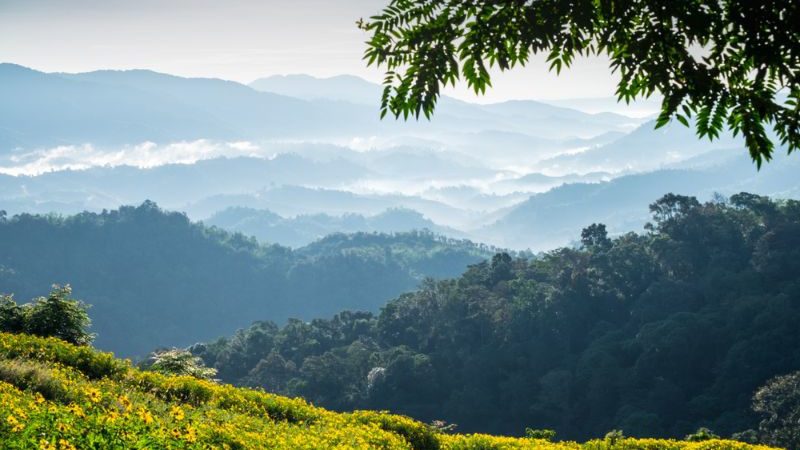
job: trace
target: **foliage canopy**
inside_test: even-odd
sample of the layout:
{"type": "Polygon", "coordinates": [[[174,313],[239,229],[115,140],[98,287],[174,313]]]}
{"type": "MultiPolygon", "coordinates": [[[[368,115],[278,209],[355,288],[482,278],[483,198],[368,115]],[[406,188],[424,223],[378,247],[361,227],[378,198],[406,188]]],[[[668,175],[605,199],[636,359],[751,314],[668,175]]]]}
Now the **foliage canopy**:
{"type": "Polygon", "coordinates": [[[0,296],[0,332],[26,333],[39,336],[50,337],[55,337],[76,345],[89,345],[95,337],[88,330],[91,322],[87,312],[88,306],[82,302],[71,298],[72,291],[70,285],[62,286],[54,285],[48,297],[40,297],[27,304],[17,305],[11,296],[0,296]]]}
{"type": "Polygon", "coordinates": [[[696,198],[669,194],[652,203],[653,221],[645,233],[609,237],[601,223],[585,228],[580,246],[559,249],[527,259],[501,254],[472,266],[458,279],[424,282],[417,292],[405,294],[388,303],[378,315],[345,311],[327,320],[256,323],[230,337],[192,348],[224,381],[306,398],[315,403],[341,411],[357,408],[388,409],[429,422],[435,419],[457,424],[459,431],[522,434],[526,427],[553,429],[565,440],[597,437],[616,427],[629,436],[670,436],[677,439],[714,439],[704,426],[722,436],[757,428],[760,418],[751,409],[752,394],[770,378],[797,370],[800,353],[800,202],[742,194],[701,204],[696,198]]]}
{"type": "Polygon", "coordinates": [[[769,136],[770,127],[790,153],[800,147],[800,3],[793,0],[696,0],[674,1],[652,0],[468,0],[393,0],[380,14],[358,24],[371,34],[364,57],[368,64],[386,68],[381,115],[431,117],[442,87],[464,78],[475,93],[483,93],[491,84],[490,67],[504,70],[526,65],[534,54],[545,53],[551,69],[559,72],[579,56],[602,54],[609,56],[612,70],[619,73],[618,99],[626,101],[660,92],[664,98],[656,126],[663,126],[673,117],[688,126],[694,117],[698,136],[716,139],[726,126],[735,134],[741,133],[756,164],[770,160],[775,146],[769,136]]]}
{"type": "Polygon", "coordinates": [[[763,416],[763,420],[759,423],[758,433],[761,440],[769,444],[789,449],[800,448],[800,371],[777,377],[772,379],[757,391],[753,400],[753,408],[763,416]]]}

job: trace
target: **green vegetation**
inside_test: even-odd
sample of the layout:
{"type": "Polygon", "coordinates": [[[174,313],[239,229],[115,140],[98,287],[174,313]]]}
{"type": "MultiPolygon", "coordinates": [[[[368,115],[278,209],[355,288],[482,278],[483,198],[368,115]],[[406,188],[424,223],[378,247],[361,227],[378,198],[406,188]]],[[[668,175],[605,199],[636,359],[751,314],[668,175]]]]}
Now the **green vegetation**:
{"type": "Polygon", "coordinates": [[[666,2],[654,0],[507,1],[393,0],[380,14],[358,24],[371,34],[364,59],[386,69],[385,88],[381,104],[382,116],[389,112],[402,117],[432,115],[441,88],[462,78],[479,94],[491,86],[490,68],[508,69],[528,64],[532,55],[545,54],[551,70],[570,66],[576,57],[601,54],[610,57],[610,68],[621,76],[617,89],[618,99],[628,101],[658,92],[664,97],[657,125],[664,126],[673,116],[686,126],[694,116],[697,135],[716,139],[726,128],[743,135],[751,156],[759,164],[770,160],[775,146],[769,135],[769,127],[790,152],[800,148],[800,83],[797,69],[800,65],[800,5],[795,0],[778,0],[763,2],[701,0],[689,2],[666,2]]]}
{"type": "Polygon", "coordinates": [[[777,377],[771,380],[756,392],[754,399],[754,409],[763,415],[764,419],[760,423],[757,432],[748,433],[769,444],[790,449],[800,448],[800,400],[800,371],[777,377]]]}
{"type": "Polygon", "coordinates": [[[780,403],[757,401],[756,412],[751,409],[752,394],[770,378],[797,370],[800,364],[800,201],[779,201],[744,193],[702,204],[692,197],[669,194],[652,204],[653,221],[643,233],[609,237],[600,223],[585,228],[579,248],[563,248],[526,260],[501,253],[471,267],[458,279],[424,282],[417,292],[405,294],[387,304],[378,315],[345,311],[328,320],[291,321],[284,326],[260,321],[230,337],[191,347],[224,381],[304,398],[334,410],[387,409],[428,422],[439,420],[457,424],[460,431],[519,435],[528,427],[553,429],[563,439],[590,439],[617,427],[630,436],[711,437],[699,428],[705,427],[722,436],[757,428],[762,411],[776,424],[789,419],[780,403]]]}
{"type": "Polygon", "coordinates": [[[330,236],[298,251],[276,245],[260,245],[254,239],[191,222],[184,214],[165,212],[149,201],[139,206],[66,217],[23,214],[11,217],[0,216],[0,292],[12,292],[24,299],[40,295],[42,287],[54,282],[71,283],[92,305],[93,331],[97,333],[96,346],[126,356],[144,356],[155,348],[186,345],[228,334],[257,317],[268,317],[281,323],[289,317],[309,318],[329,316],[343,309],[376,310],[399,293],[414,289],[425,276],[444,278],[458,275],[468,266],[492,255],[495,249],[419,231],[392,235],[367,233],[330,236]]]}
{"type": "Polygon", "coordinates": [[[57,339],[0,333],[0,442],[3,448],[58,450],[121,448],[130,449],[307,449],[498,450],[530,449],[559,450],[768,450],[768,447],[723,440],[713,440],[700,442],[642,439],[593,440],[582,444],[525,438],[520,439],[482,435],[458,435],[442,434],[428,426],[405,417],[377,412],[361,411],[345,414],[335,413],[310,405],[303,400],[286,398],[258,391],[217,384],[187,376],[170,376],[137,370],[128,363],[85,346],[73,346],[57,339]]]}
{"type": "Polygon", "coordinates": [[[160,373],[167,375],[190,376],[200,379],[212,380],[216,373],[216,369],[205,367],[201,359],[193,355],[186,350],[173,348],[165,350],[157,351],[151,354],[149,359],[139,366],[143,369],[160,373]]]}
{"type": "Polygon", "coordinates": [[[81,302],[70,297],[72,291],[69,285],[63,287],[55,285],[47,297],[40,297],[27,304],[17,305],[12,296],[0,296],[0,331],[9,332],[22,332],[35,335],[56,337],[71,343],[79,345],[89,345],[94,337],[88,330],[91,323],[87,310],[87,306],[81,302]]]}

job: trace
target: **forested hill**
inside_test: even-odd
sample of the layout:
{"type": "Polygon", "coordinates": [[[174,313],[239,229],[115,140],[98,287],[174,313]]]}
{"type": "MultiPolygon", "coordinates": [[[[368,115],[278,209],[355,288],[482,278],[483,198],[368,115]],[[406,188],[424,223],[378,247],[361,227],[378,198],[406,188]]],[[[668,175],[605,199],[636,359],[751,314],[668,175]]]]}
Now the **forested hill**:
{"type": "Polygon", "coordinates": [[[739,193],[728,200],[701,204],[691,197],[668,195],[652,204],[653,222],[643,234],[628,234],[610,239],[601,224],[585,228],[580,249],[561,248],[536,259],[515,259],[503,253],[471,267],[458,279],[426,283],[419,291],[401,296],[387,304],[378,315],[344,312],[330,320],[294,321],[283,327],[261,321],[229,338],[192,348],[227,381],[305,397],[316,404],[343,410],[355,408],[387,409],[426,421],[440,419],[458,424],[460,431],[519,433],[527,427],[555,429],[562,438],[585,438],[621,428],[628,435],[684,436],[703,425],[724,436],[756,427],[757,419],[750,410],[752,394],[768,379],[800,368],[800,204],[739,193]]]}
{"type": "Polygon", "coordinates": [[[191,222],[184,214],[165,212],[150,201],[138,206],[100,213],[84,213],[68,217],[31,215],[0,216],[0,291],[26,300],[43,292],[51,283],[70,283],[83,300],[92,305],[93,330],[98,334],[96,346],[126,356],[142,355],[158,346],[185,345],[226,335],[259,317],[281,322],[290,317],[306,319],[331,315],[342,309],[376,311],[388,300],[405,291],[413,289],[427,276],[452,277],[462,273],[468,265],[492,256],[493,249],[463,241],[448,239],[424,231],[386,235],[364,234],[332,236],[312,246],[295,251],[276,245],[259,245],[254,239],[191,222]]]}

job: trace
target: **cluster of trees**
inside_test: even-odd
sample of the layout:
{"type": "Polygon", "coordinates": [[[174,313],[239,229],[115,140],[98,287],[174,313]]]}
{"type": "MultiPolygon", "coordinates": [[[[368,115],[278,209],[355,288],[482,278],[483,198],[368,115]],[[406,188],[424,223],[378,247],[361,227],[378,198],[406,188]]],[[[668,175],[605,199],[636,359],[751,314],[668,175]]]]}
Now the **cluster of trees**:
{"type": "Polygon", "coordinates": [[[228,334],[257,317],[266,317],[281,323],[289,317],[309,318],[330,316],[344,308],[377,311],[387,300],[416,287],[425,276],[456,277],[469,265],[491,256],[493,249],[464,241],[444,238],[429,232],[378,234],[333,235],[296,251],[279,245],[260,245],[255,239],[194,223],[183,214],[166,212],[150,201],[139,206],[66,217],[22,214],[11,217],[0,215],[0,292],[13,292],[24,299],[40,295],[40,288],[54,282],[70,282],[91,302],[98,347],[125,356],[144,356],[154,348],[186,345],[228,334]]]}
{"type": "Polygon", "coordinates": [[[89,345],[95,337],[89,330],[91,321],[87,312],[88,306],[82,302],[71,297],[72,291],[70,285],[62,286],[54,285],[48,297],[39,297],[25,304],[18,305],[11,295],[0,295],[0,332],[21,333],[50,337],[56,337],[70,343],[78,345],[89,345]]]}
{"type": "Polygon", "coordinates": [[[765,427],[786,423],[785,412],[770,413],[757,398],[755,411],[750,407],[754,392],[772,378],[800,369],[800,201],[779,201],[744,193],[702,204],[692,197],[669,194],[652,204],[653,221],[642,234],[630,233],[611,238],[601,223],[586,227],[577,248],[563,248],[532,258],[516,258],[503,253],[471,267],[458,279],[424,281],[420,289],[391,301],[377,314],[345,311],[328,320],[291,320],[284,326],[259,321],[229,337],[190,348],[225,381],[303,397],[315,403],[342,411],[355,408],[386,409],[427,421],[440,420],[458,424],[459,430],[519,434],[527,427],[555,430],[561,438],[582,439],[604,435],[609,429],[622,429],[627,435],[684,437],[704,426],[725,437],[738,432],[772,443],[766,431],[759,431],[760,413],[774,414],[765,427]]]}

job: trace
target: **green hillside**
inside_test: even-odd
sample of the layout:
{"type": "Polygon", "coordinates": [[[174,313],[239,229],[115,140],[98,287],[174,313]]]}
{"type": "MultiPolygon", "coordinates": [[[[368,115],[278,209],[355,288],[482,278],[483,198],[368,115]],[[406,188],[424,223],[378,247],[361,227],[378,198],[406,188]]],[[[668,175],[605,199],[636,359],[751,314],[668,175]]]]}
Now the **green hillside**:
{"type": "Polygon", "coordinates": [[[693,198],[669,194],[652,204],[653,222],[643,233],[608,236],[602,224],[586,227],[578,248],[562,248],[527,260],[502,254],[472,266],[458,278],[429,283],[386,304],[379,314],[346,311],[326,320],[292,321],[282,326],[266,321],[257,322],[227,338],[192,347],[193,352],[218,371],[220,379],[237,385],[260,387],[282,395],[299,396],[333,410],[390,409],[427,422],[436,419],[458,424],[460,431],[516,434],[531,424],[555,430],[561,438],[584,440],[618,428],[633,436],[682,437],[704,426],[725,437],[757,428],[762,417],[752,408],[754,392],[771,378],[799,371],[800,359],[800,202],[775,200],[745,193],[703,204],[693,198]]]}
{"type": "Polygon", "coordinates": [[[483,435],[451,435],[440,433],[428,426],[405,417],[378,412],[362,411],[344,414],[330,412],[299,400],[186,377],[171,377],[135,369],[127,362],[85,346],[77,347],[55,339],[1,333],[0,338],[0,446],[4,449],[235,449],[294,448],[303,449],[579,449],[646,449],[741,450],[770,448],[723,440],[692,442],[664,440],[610,438],[579,444],[571,442],[551,443],[543,440],[494,437],[483,435]]]}
{"type": "Polygon", "coordinates": [[[158,346],[184,346],[230,333],[259,317],[281,322],[291,317],[307,319],[332,315],[343,309],[375,311],[393,297],[414,288],[427,276],[439,278],[457,276],[469,265],[492,256],[492,249],[461,240],[448,239],[429,232],[378,234],[334,235],[302,249],[259,244],[256,239],[191,222],[184,214],[164,211],[151,201],[136,207],[128,206],[115,210],[66,216],[21,214],[11,217],[0,216],[0,293],[13,293],[19,298],[31,298],[45,293],[40,290],[53,283],[71,284],[90,305],[98,347],[126,356],[142,356],[158,346]]]}

